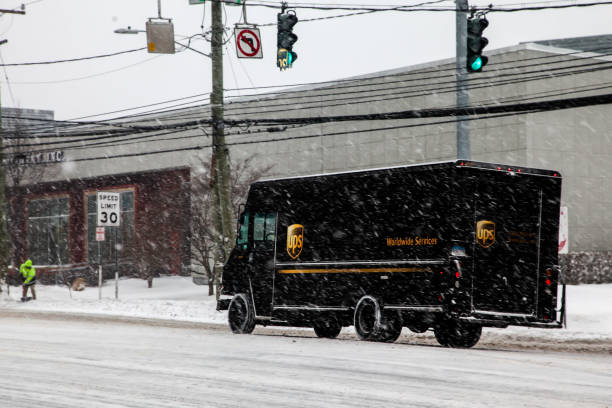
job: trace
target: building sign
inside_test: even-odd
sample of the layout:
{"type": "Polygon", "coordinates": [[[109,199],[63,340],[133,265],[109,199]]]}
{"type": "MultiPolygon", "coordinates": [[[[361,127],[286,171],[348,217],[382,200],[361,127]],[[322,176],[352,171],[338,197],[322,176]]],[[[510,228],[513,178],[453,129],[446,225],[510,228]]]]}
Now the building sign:
{"type": "Polygon", "coordinates": [[[568,206],[562,206],[560,211],[559,234],[559,241],[558,252],[561,254],[566,254],[569,252],[568,235],[568,206]]]}
{"type": "Polygon", "coordinates": [[[97,226],[102,227],[107,226],[116,227],[120,226],[120,193],[104,192],[97,192],[97,226]]]}
{"type": "Polygon", "coordinates": [[[58,163],[64,161],[64,151],[51,151],[53,152],[37,153],[33,154],[29,153],[15,153],[13,157],[4,159],[4,164],[23,165],[33,164],[52,163],[58,163]]]}

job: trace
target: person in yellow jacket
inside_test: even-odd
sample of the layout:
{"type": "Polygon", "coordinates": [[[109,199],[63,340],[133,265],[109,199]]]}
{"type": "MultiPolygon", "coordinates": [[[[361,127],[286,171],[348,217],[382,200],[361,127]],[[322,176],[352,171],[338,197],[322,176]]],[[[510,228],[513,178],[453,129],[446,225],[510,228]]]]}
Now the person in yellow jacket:
{"type": "Polygon", "coordinates": [[[22,279],[23,285],[22,299],[21,297],[22,302],[27,300],[27,293],[29,287],[32,295],[32,299],[36,299],[35,285],[36,281],[36,273],[35,269],[32,265],[32,261],[29,259],[20,266],[20,272],[22,279]]]}

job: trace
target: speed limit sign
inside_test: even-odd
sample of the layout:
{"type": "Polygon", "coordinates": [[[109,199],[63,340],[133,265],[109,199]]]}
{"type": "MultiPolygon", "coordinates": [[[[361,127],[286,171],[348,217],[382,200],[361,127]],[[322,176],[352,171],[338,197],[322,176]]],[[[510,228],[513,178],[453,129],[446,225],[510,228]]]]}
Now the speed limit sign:
{"type": "Polygon", "coordinates": [[[104,192],[97,192],[97,226],[113,226],[117,227],[120,226],[120,193],[104,192]]]}

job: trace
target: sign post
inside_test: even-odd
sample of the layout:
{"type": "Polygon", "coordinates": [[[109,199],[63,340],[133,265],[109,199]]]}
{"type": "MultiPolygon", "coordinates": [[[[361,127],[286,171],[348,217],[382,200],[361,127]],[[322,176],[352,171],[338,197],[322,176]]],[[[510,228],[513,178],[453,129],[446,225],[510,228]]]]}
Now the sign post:
{"type": "Polygon", "coordinates": [[[102,292],[102,270],[101,255],[100,242],[105,240],[105,227],[96,227],[96,240],[98,243],[98,251],[99,265],[98,269],[99,277],[98,275],[99,291],[99,300],[101,300],[102,292]]]}
{"type": "Polygon", "coordinates": [[[120,225],[120,193],[106,192],[97,192],[97,223],[98,227],[115,227],[115,239],[114,243],[115,247],[115,298],[118,299],[118,274],[119,276],[117,250],[118,252],[117,235],[117,229],[120,225]]]}

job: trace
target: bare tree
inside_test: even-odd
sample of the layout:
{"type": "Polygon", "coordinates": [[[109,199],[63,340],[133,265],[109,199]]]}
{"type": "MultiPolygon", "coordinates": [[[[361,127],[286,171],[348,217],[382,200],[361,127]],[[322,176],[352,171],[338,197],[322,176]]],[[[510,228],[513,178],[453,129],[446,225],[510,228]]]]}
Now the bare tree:
{"type": "Polygon", "coordinates": [[[141,198],[140,213],[148,213],[155,212],[155,222],[136,222],[137,226],[133,231],[133,236],[127,225],[123,227],[122,234],[125,247],[123,249],[125,256],[129,257],[138,277],[147,281],[150,289],[153,284],[153,278],[162,274],[182,272],[184,259],[182,249],[185,241],[189,242],[189,224],[191,209],[189,204],[190,200],[190,184],[189,177],[178,180],[172,177],[160,176],[147,192],[141,192],[141,198]],[[175,226],[181,226],[181,231],[177,230],[175,226]]]}
{"type": "MultiPolygon", "coordinates": [[[[214,286],[219,277],[215,275],[214,263],[224,260],[223,250],[218,243],[218,237],[220,233],[214,222],[214,194],[211,179],[211,160],[200,159],[197,165],[199,170],[192,178],[192,198],[191,202],[192,208],[192,229],[191,240],[194,260],[196,264],[204,269],[208,283],[209,295],[214,295],[214,286]]],[[[245,202],[250,184],[269,174],[273,166],[254,167],[255,155],[245,159],[231,162],[232,215],[235,223],[239,215],[240,204],[245,202]]]]}

